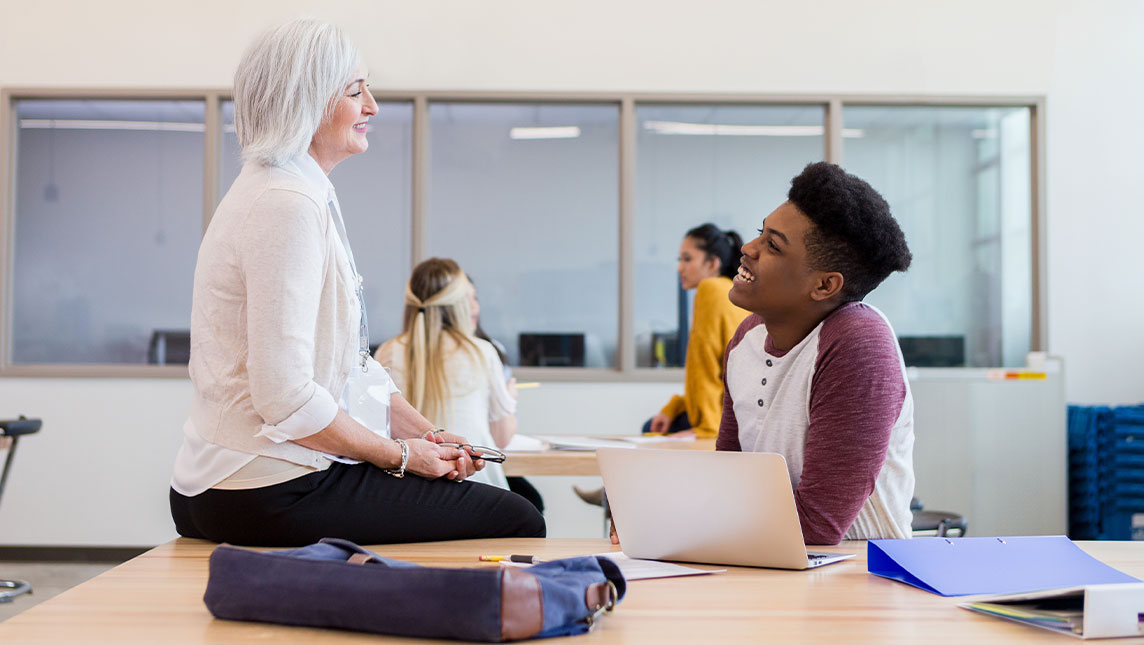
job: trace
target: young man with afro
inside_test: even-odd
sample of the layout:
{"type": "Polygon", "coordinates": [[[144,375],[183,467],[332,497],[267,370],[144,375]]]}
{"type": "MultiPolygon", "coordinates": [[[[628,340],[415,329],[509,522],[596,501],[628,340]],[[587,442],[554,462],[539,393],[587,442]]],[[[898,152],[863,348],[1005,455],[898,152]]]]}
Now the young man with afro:
{"type": "Polygon", "coordinates": [[[906,241],[885,200],[870,185],[831,163],[811,163],[794,179],[786,201],[766,217],[759,236],[742,246],[742,264],[729,295],[732,303],[753,313],[740,326],[725,351],[724,407],[716,449],[781,453],[786,459],[806,544],[835,544],[844,539],[909,538],[913,487],[913,405],[904,365],[893,329],[883,314],[861,300],[894,271],[906,271],[912,259],[906,241]]]}

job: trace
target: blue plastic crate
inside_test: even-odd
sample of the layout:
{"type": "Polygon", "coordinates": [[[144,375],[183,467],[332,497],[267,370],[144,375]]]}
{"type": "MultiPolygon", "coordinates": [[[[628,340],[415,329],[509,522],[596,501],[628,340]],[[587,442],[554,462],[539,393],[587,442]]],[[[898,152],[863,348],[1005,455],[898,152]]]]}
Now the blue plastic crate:
{"type": "Polygon", "coordinates": [[[1144,539],[1144,405],[1111,408],[1107,406],[1068,406],[1068,453],[1066,465],[1069,479],[1069,534],[1075,539],[1144,539]]]}
{"type": "Polygon", "coordinates": [[[1131,509],[1119,509],[1115,508],[1106,510],[1102,515],[1101,526],[1096,539],[1111,540],[1144,540],[1144,506],[1138,506],[1131,509]]]}

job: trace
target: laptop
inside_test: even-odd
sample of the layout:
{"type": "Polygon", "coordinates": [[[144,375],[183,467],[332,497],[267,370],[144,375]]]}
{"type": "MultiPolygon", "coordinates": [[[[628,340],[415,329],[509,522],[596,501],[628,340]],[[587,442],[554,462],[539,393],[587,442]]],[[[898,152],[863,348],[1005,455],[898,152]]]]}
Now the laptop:
{"type": "Polygon", "coordinates": [[[808,553],[805,547],[785,459],[777,453],[721,452],[709,451],[599,448],[597,458],[616,530],[624,553],[631,558],[801,570],[821,566],[849,558],[854,554],[808,553]]]}

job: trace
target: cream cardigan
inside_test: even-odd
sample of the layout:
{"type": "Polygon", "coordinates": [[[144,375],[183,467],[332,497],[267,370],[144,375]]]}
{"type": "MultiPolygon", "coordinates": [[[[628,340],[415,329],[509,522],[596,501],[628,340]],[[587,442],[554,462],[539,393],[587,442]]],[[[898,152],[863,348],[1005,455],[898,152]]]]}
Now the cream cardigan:
{"type": "Polygon", "coordinates": [[[281,168],[247,164],[219,206],[205,234],[196,265],[192,308],[190,374],[195,390],[171,486],[184,495],[194,495],[208,489],[260,455],[320,469],[329,466],[326,456],[291,441],[320,431],[333,420],[348,373],[356,364],[360,314],[351,267],[334,223],[332,187],[314,160],[304,154],[281,168]]]}

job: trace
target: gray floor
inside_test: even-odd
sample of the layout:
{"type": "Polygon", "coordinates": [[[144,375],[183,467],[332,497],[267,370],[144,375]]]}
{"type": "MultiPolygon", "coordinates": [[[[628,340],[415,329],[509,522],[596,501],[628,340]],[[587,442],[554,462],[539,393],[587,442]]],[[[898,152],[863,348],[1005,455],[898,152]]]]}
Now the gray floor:
{"type": "Polygon", "coordinates": [[[8,619],[105,571],[114,567],[116,563],[80,563],[18,562],[0,560],[0,579],[15,579],[29,582],[33,590],[31,594],[24,594],[15,598],[9,603],[0,603],[0,623],[8,619]]]}

